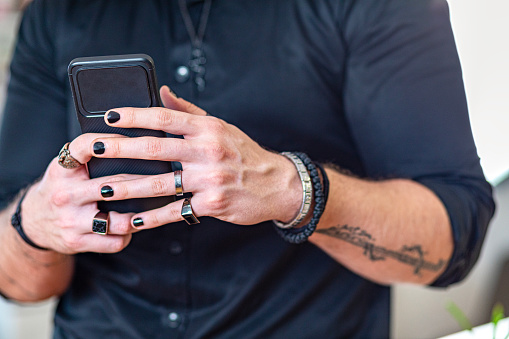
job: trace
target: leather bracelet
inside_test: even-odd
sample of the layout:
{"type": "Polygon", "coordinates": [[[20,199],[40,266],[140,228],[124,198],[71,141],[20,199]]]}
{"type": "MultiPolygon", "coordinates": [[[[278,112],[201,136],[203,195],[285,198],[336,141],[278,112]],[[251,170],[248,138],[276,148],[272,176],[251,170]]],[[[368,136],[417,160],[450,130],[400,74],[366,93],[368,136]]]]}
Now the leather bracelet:
{"type": "Polygon", "coordinates": [[[29,239],[28,237],[23,230],[22,226],[21,213],[21,205],[28,191],[28,189],[26,189],[18,203],[17,208],[11,219],[11,224],[20,236],[27,244],[36,249],[41,250],[47,251],[49,249],[39,246],[29,239]]]}
{"type": "MultiPolygon", "coordinates": [[[[313,215],[309,223],[299,228],[283,229],[275,227],[277,233],[286,241],[291,243],[298,244],[306,242],[316,229],[325,208],[326,198],[324,194],[324,187],[321,182],[317,167],[305,153],[299,152],[295,152],[294,154],[299,157],[306,166],[313,184],[315,205],[313,209],[313,215]]],[[[324,183],[326,182],[328,187],[328,179],[324,170],[322,174],[324,177],[324,183]]]]}
{"type": "Polygon", "coordinates": [[[305,219],[309,212],[312,200],[313,189],[310,176],[306,167],[300,158],[294,154],[290,152],[284,152],[280,154],[291,160],[294,164],[297,170],[302,184],[303,192],[302,203],[299,212],[295,218],[290,222],[286,224],[276,220],[273,220],[273,223],[278,227],[283,229],[287,229],[295,227],[305,219]]]}

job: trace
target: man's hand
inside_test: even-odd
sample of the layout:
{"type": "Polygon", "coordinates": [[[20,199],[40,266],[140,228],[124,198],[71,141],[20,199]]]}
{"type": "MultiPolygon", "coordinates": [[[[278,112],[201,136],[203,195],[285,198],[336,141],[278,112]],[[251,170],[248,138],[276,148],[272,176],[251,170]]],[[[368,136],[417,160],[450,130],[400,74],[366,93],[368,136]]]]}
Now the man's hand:
{"type": "MultiPolygon", "coordinates": [[[[171,94],[167,87],[162,87],[161,96],[166,108],[122,108],[114,109],[106,114],[105,119],[110,126],[125,128],[140,128],[158,130],[177,135],[183,135],[185,139],[145,137],[135,138],[113,137],[99,137],[91,143],[90,150],[93,154],[94,145],[104,145],[104,150],[93,156],[108,158],[126,158],[182,162],[182,180],[184,192],[193,192],[192,207],[197,216],[211,216],[231,223],[247,225],[273,219],[288,221],[296,215],[301,203],[302,188],[298,174],[293,164],[283,156],[264,149],[236,127],[216,117],[208,116],[205,111],[190,103],[171,94]]],[[[103,186],[111,186],[114,195],[104,200],[117,200],[168,195],[175,195],[174,174],[169,173],[131,180],[113,181],[103,179],[103,186]]],[[[174,222],[183,220],[181,215],[182,201],[178,201],[158,209],[133,215],[132,220],[141,218],[143,222],[141,229],[151,228],[174,222]]]]}

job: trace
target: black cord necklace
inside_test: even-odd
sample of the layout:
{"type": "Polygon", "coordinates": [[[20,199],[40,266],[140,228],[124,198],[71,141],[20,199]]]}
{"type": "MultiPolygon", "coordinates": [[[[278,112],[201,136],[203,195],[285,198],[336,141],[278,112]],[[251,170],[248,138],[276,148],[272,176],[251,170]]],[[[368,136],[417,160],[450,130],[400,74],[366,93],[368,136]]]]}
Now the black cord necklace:
{"type": "Polygon", "coordinates": [[[212,0],[205,0],[202,10],[200,20],[198,26],[198,30],[196,31],[191,19],[186,1],[187,0],[179,0],[179,8],[188,34],[191,41],[192,48],[191,55],[188,65],[188,67],[184,66],[180,66],[177,70],[177,81],[184,82],[189,78],[189,69],[193,72],[192,77],[198,91],[200,92],[204,91],[206,83],[205,82],[205,70],[206,58],[202,46],[203,40],[207,25],[211,7],[212,0]]]}

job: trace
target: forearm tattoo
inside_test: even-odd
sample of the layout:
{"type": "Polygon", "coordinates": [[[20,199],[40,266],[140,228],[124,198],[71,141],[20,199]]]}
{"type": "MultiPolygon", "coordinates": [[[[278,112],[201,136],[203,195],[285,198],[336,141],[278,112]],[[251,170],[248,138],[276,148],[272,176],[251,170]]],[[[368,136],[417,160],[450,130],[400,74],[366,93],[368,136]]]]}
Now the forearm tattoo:
{"type": "MultiPolygon", "coordinates": [[[[30,297],[35,298],[35,294],[30,291],[21,285],[17,283],[17,281],[13,278],[0,266],[0,276],[3,276],[8,283],[12,285],[16,286],[21,290],[22,290],[25,295],[30,297]]],[[[0,290],[0,294],[5,297],[7,297],[1,292],[0,290]]]]}
{"type": "Polygon", "coordinates": [[[381,246],[374,245],[376,240],[372,235],[358,227],[353,227],[346,225],[342,226],[338,225],[325,229],[318,229],[314,232],[320,233],[343,240],[351,244],[364,249],[364,255],[368,257],[371,261],[377,261],[384,260],[388,257],[395,259],[400,262],[414,267],[414,274],[419,275],[423,269],[435,272],[439,271],[445,264],[445,260],[440,260],[436,263],[429,262],[424,259],[425,253],[420,245],[404,246],[398,251],[390,250],[381,246]]]}

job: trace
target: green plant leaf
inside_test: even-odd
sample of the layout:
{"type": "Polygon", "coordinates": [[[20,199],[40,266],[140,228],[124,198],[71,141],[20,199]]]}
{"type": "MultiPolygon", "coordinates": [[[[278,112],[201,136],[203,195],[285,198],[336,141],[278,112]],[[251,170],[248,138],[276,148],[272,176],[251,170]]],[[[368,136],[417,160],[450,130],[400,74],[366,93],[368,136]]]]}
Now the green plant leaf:
{"type": "Polygon", "coordinates": [[[505,317],[504,314],[504,308],[502,304],[500,303],[498,303],[493,307],[492,312],[491,322],[496,326],[500,320],[501,320],[505,317]]]}
{"type": "Polygon", "coordinates": [[[464,313],[454,302],[450,301],[446,306],[446,310],[453,316],[463,330],[473,331],[472,330],[473,326],[467,317],[464,313]]]}

